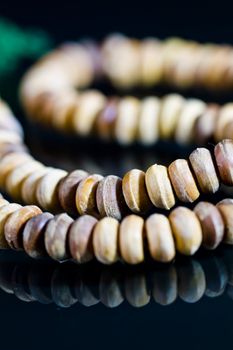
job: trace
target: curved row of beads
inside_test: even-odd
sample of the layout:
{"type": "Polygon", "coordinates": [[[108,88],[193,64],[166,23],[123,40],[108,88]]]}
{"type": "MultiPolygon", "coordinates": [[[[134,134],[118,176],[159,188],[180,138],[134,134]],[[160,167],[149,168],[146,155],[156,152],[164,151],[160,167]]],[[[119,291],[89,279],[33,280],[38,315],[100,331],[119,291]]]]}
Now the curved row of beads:
{"type": "Polygon", "coordinates": [[[223,241],[228,244],[233,244],[233,202],[230,198],[219,202],[216,206],[207,202],[199,202],[193,211],[184,207],[178,207],[171,212],[168,218],[161,214],[153,214],[145,220],[137,215],[126,216],[120,224],[116,219],[108,217],[98,220],[91,216],[85,215],[76,220],[64,213],[55,216],[46,212],[42,213],[38,207],[30,205],[23,207],[17,204],[11,204],[2,198],[0,202],[0,235],[1,247],[10,247],[17,250],[24,248],[29,255],[34,258],[47,254],[52,258],[58,261],[63,261],[70,258],[77,262],[82,263],[90,260],[95,256],[102,264],[112,264],[120,259],[129,264],[138,264],[144,261],[147,248],[152,259],[161,262],[169,262],[174,259],[177,251],[182,254],[191,256],[202,246],[208,249],[214,249],[223,241]]]}
{"type": "MultiPolygon", "coordinates": [[[[140,81],[137,77],[141,70],[134,66],[138,60],[129,52],[133,51],[135,55],[139,48],[144,52],[146,61],[142,66],[149,71],[148,75],[152,80],[155,75],[151,71],[151,66],[160,65],[159,48],[168,54],[164,61],[170,66],[165,69],[172,81],[172,73],[178,67],[187,74],[196,70],[188,65],[193,62],[195,55],[191,55],[192,62],[186,62],[188,56],[182,51],[196,51],[204,57],[203,63],[196,64],[200,72],[205,75],[205,71],[210,80],[220,70],[226,79],[230,79],[233,87],[233,49],[217,46],[200,45],[182,41],[168,41],[163,44],[153,43],[153,40],[135,44],[135,41],[122,38],[110,38],[104,43],[100,52],[96,55],[97,47],[94,55],[90,45],[73,44],[63,46],[45,57],[34,66],[24,78],[21,88],[21,98],[27,114],[34,119],[63,131],[70,131],[85,136],[93,132],[105,139],[116,138],[119,143],[129,144],[137,140],[145,144],[150,144],[156,142],[158,138],[168,139],[174,137],[178,143],[186,143],[194,141],[203,143],[212,138],[217,142],[225,138],[232,138],[233,126],[233,104],[229,103],[221,107],[215,104],[207,104],[197,99],[185,99],[180,95],[172,94],[160,99],[156,97],[147,97],[143,101],[131,96],[120,98],[108,98],[98,91],[92,90],[77,93],[74,87],[82,87],[90,84],[94,77],[97,64],[94,60],[103,61],[102,71],[106,71],[118,81],[124,80],[132,83],[140,81]],[[214,64],[225,65],[221,57],[225,55],[229,55],[229,67],[222,70],[215,67],[209,58],[213,58],[214,64]],[[153,57],[153,45],[156,49],[153,57]],[[176,64],[172,61],[175,55],[176,64]],[[114,42],[114,49],[111,48],[114,42]]],[[[225,87],[224,78],[220,76],[220,81],[225,87]]]]}

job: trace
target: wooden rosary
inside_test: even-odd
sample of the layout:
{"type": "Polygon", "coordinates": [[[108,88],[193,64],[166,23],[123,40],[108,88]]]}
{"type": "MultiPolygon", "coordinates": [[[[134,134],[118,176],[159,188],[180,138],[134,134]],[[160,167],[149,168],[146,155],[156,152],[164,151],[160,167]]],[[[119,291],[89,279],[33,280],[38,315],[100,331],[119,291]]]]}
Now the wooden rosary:
{"type": "Polygon", "coordinates": [[[156,39],[136,40],[117,35],[106,39],[101,45],[90,42],[66,44],[43,58],[25,75],[20,88],[20,96],[27,115],[34,120],[59,130],[84,136],[97,135],[105,139],[115,139],[125,145],[138,141],[147,145],[162,139],[174,138],[180,144],[193,143],[205,144],[210,140],[217,142],[213,152],[203,147],[195,149],[187,159],[176,159],[168,167],[154,164],[145,171],[133,169],[121,178],[113,175],[88,174],[85,170],[76,170],[70,173],[60,169],[48,167],[37,161],[29,154],[23,142],[23,130],[4,101],[0,106],[0,188],[15,200],[27,205],[12,204],[1,198],[0,219],[0,234],[1,246],[24,250],[33,258],[48,255],[59,262],[70,258],[79,263],[88,261],[95,257],[104,264],[111,264],[120,259],[130,264],[140,264],[148,253],[155,261],[168,262],[173,260],[177,251],[185,255],[192,255],[202,246],[208,249],[215,249],[222,241],[233,245],[233,199],[225,199],[216,205],[206,202],[199,202],[192,210],[178,205],[168,216],[155,213],[144,219],[145,215],[155,208],[170,210],[178,202],[191,203],[196,201],[202,193],[216,193],[221,184],[233,186],[233,102],[223,105],[207,104],[197,99],[186,99],[177,94],[171,94],[162,98],[148,97],[141,100],[131,96],[123,97],[107,97],[97,90],[81,90],[95,80],[105,76],[112,84],[124,89],[139,85],[169,84],[180,88],[195,87],[230,89],[233,85],[233,46],[205,45],[179,39],[170,39],[162,42],[156,39]]]}

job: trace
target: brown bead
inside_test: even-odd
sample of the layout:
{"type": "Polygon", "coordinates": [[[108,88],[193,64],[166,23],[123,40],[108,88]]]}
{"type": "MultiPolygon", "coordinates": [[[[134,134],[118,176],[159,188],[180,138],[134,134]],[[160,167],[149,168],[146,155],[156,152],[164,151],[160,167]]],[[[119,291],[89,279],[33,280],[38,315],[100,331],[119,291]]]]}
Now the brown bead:
{"type": "Polygon", "coordinates": [[[40,214],[30,219],[26,224],[23,230],[22,237],[23,235],[23,245],[24,249],[29,256],[33,258],[37,258],[42,257],[44,256],[46,252],[44,242],[44,235],[46,226],[48,223],[53,217],[53,215],[49,213],[45,212],[45,213],[40,214]]]}
{"type": "Polygon", "coordinates": [[[202,228],[203,240],[202,244],[205,248],[210,249],[214,249],[220,244],[223,239],[224,233],[224,223],[219,211],[216,206],[210,203],[206,202],[200,202],[195,206],[194,211],[198,218],[200,222],[202,228]]]}
{"type": "Polygon", "coordinates": [[[173,210],[169,216],[170,223],[175,240],[176,249],[182,254],[187,255],[193,255],[199,248],[202,242],[202,231],[200,223],[195,213],[189,209],[184,207],[178,207],[173,210]]]}
{"type": "Polygon", "coordinates": [[[97,174],[93,174],[82,180],[79,184],[76,191],[76,206],[79,213],[81,215],[87,214],[96,216],[98,213],[96,199],[96,193],[98,184],[103,178],[102,176],[97,174]]]}
{"type": "Polygon", "coordinates": [[[73,221],[73,219],[63,212],[62,214],[57,215],[51,220],[48,223],[45,230],[45,247],[47,252],[51,258],[60,261],[64,260],[68,258],[67,243],[67,236],[69,228],[73,221]]]}
{"type": "Polygon", "coordinates": [[[144,225],[144,221],[141,217],[134,215],[129,215],[123,219],[120,225],[119,238],[119,243],[121,256],[126,263],[133,264],[137,264],[143,262],[144,258],[143,238],[144,232],[143,233],[144,225]]]}
{"type": "Polygon", "coordinates": [[[117,98],[109,98],[105,106],[97,118],[96,123],[96,127],[98,135],[102,138],[108,140],[112,138],[114,134],[115,123],[116,121],[118,111],[118,107],[119,99],[117,98]]]}
{"type": "Polygon", "coordinates": [[[149,197],[151,201],[156,207],[165,209],[169,209],[174,206],[175,200],[170,180],[168,176],[167,167],[160,165],[156,164],[147,169],[145,177],[146,185],[149,197]]]}
{"type": "Polygon", "coordinates": [[[32,205],[27,205],[29,206],[22,207],[15,211],[8,217],[4,227],[5,237],[9,245],[12,249],[23,249],[22,233],[25,225],[27,221],[33,217],[38,215],[41,214],[41,210],[37,207],[32,205]]]}
{"type": "Polygon", "coordinates": [[[189,159],[191,163],[192,167],[193,170],[196,176],[199,186],[202,192],[206,193],[210,192],[211,193],[215,193],[219,188],[219,182],[215,169],[211,155],[209,151],[205,148],[196,148],[190,155],[189,159]]]}
{"type": "Polygon", "coordinates": [[[145,224],[146,236],[147,238],[149,251],[152,258],[157,261],[162,262],[169,262],[174,259],[175,255],[175,246],[173,237],[172,232],[169,221],[166,216],[159,214],[153,214],[146,220],[145,224]]]}
{"type": "Polygon", "coordinates": [[[77,209],[75,199],[77,187],[80,182],[89,175],[88,174],[88,173],[82,170],[75,170],[67,175],[66,177],[62,179],[59,185],[58,190],[58,195],[61,206],[67,213],[73,215],[77,215],[77,209]]]}
{"type": "Polygon", "coordinates": [[[224,235],[223,241],[228,244],[232,245],[233,243],[233,204],[229,203],[219,203],[218,202],[217,207],[220,212],[223,219],[224,225],[225,226],[224,235]]]}
{"type": "Polygon", "coordinates": [[[216,104],[209,104],[206,109],[204,113],[197,119],[195,126],[195,139],[198,143],[199,144],[203,144],[208,142],[213,136],[213,135],[215,128],[216,122],[219,112],[219,106],[216,104]]]}
{"type": "Polygon", "coordinates": [[[178,159],[171,163],[169,167],[168,168],[169,176],[171,180],[174,189],[178,198],[183,202],[192,202],[196,200],[199,196],[200,194],[197,187],[193,176],[189,167],[188,162],[184,159],[178,159]]]}
{"type": "Polygon", "coordinates": [[[3,249],[9,248],[9,246],[6,240],[4,230],[5,224],[7,220],[8,217],[14,212],[20,208],[21,208],[21,205],[13,203],[8,203],[5,205],[0,207],[0,248],[3,249]]]}
{"type": "Polygon", "coordinates": [[[120,221],[124,215],[127,211],[127,207],[125,201],[122,190],[122,178],[115,176],[111,175],[102,179],[98,184],[96,193],[96,197],[97,207],[101,217],[109,216],[114,218],[120,221]]]}
{"type": "Polygon", "coordinates": [[[80,263],[84,263],[90,261],[93,257],[92,237],[94,228],[98,220],[92,216],[88,215],[83,215],[72,223],[69,232],[69,248],[72,258],[76,261],[80,263]]]}
{"type": "Polygon", "coordinates": [[[233,141],[229,139],[227,139],[220,142],[215,146],[214,153],[217,165],[221,180],[225,185],[232,185],[233,183],[233,141]]]}
{"type": "Polygon", "coordinates": [[[122,188],[124,197],[127,204],[127,205],[132,212],[137,213],[143,213],[148,211],[152,206],[152,204],[149,198],[145,182],[145,173],[142,171],[137,169],[133,169],[131,170],[125,174],[122,181],[122,188]]]}

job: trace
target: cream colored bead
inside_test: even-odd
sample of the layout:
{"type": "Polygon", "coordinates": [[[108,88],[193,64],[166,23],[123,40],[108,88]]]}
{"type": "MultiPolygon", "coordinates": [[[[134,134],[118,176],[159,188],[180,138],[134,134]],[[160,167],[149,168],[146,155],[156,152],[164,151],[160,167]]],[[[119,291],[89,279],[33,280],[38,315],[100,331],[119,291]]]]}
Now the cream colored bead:
{"type": "Polygon", "coordinates": [[[174,135],[178,121],[180,115],[185,104],[185,100],[181,95],[175,94],[169,94],[162,99],[160,114],[159,121],[160,133],[160,137],[164,139],[168,139],[172,137],[174,135]]]}
{"type": "Polygon", "coordinates": [[[193,141],[194,133],[194,127],[195,123],[200,116],[204,113],[207,107],[205,103],[203,101],[196,99],[190,99],[186,101],[186,102],[178,119],[178,122],[176,127],[175,136],[177,142],[182,144],[189,143],[193,141]]]}
{"type": "Polygon", "coordinates": [[[156,207],[160,208],[169,209],[174,206],[175,200],[170,180],[168,176],[167,167],[160,165],[155,164],[149,168],[146,172],[145,181],[146,179],[146,187],[151,201],[156,207]]]}
{"type": "Polygon", "coordinates": [[[39,162],[33,160],[27,162],[20,165],[11,172],[7,177],[5,187],[6,185],[6,190],[10,195],[10,196],[16,200],[21,200],[21,191],[23,182],[27,177],[28,176],[35,171],[40,169],[43,168],[43,164],[39,162]]]}
{"type": "Polygon", "coordinates": [[[187,208],[183,207],[178,207],[173,210],[169,216],[170,223],[175,240],[176,249],[182,254],[187,255],[193,255],[199,248],[202,242],[202,231],[200,223],[195,213],[191,210],[187,208]]]}
{"type": "Polygon", "coordinates": [[[122,144],[129,144],[134,141],[137,135],[138,126],[138,122],[140,110],[140,104],[139,100],[133,97],[125,97],[120,100],[118,108],[118,115],[116,120],[115,129],[115,135],[118,142],[122,144]]]}
{"type": "Polygon", "coordinates": [[[41,178],[53,168],[43,167],[39,169],[37,169],[27,176],[24,180],[22,184],[21,191],[21,197],[24,203],[37,205],[39,204],[37,200],[36,193],[38,183],[41,178]]]}
{"type": "Polygon", "coordinates": [[[93,243],[94,253],[97,259],[101,262],[105,264],[111,264],[117,261],[118,257],[118,235],[119,223],[115,218],[105,217],[98,222],[94,229],[93,238],[93,243]]]}
{"type": "Polygon", "coordinates": [[[158,126],[160,107],[160,102],[159,98],[155,97],[149,97],[142,100],[141,104],[141,108],[139,116],[138,135],[139,140],[144,144],[147,145],[152,144],[156,142],[159,136],[159,130],[158,126]]]}
{"type": "Polygon", "coordinates": [[[91,131],[93,131],[94,124],[97,117],[100,112],[104,107],[106,100],[103,94],[99,92],[94,90],[87,91],[80,95],[77,101],[77,106],[76,110],[73,115],[73,126],[75,131],[79,134],[84,136],[90,134],[91,131]]]}
{"type": "Polygon", "coordinates": [[[5,130],[1,129],[0,132],[0,144],[5,143],[10,143],[17,144],[22,142],[22,138],[21,135],[20,135],[14,131],[5,130]]]}
{"type": "Polygon", "coordinates": [[[119,243],[121,256],[126,263],[133,264],[137,264],[143,262],[144,258],[143,237],[143,231],[144,221],[141,217],[134,215],[129,215],[123,219],[120,225],[119,238],[119,243]]]}
{"type": "Polygon", "coordinates": [[[21,208],[21,205],[13,203],[8,203],[3,206],[0,207],[0,248],[3,249],[9,248],[9,246],[6,240],[4,233],[4,229],[7,219],[10,215],[11,214],[20,208],[21,208]]]}
{"type": "Polygon", "coordinates": [[[146,86],[150,86],[158,83],[162,80],[163,70],[163,66],[164,62],[163,57],[163,43],[158,40],[154,39],[147,39],[142,41],[141,46],[141,66],[142,84],[146,86]]]}
{"type": "Polygon", "coordinates": [[[217,119],[215,129],[214,138],[216,142],[220,141],[224,139],[224,130],[226,126],[229,122],[233,122],[233,103],[228,103],[226,104],[220,108],[219,115],[217,119]]]}
{"type": "Polygon", "coordinates": [[[46,210],[50,210],[54,211],[55,210],[60,209],[60,207],[58,197],[58,185],[61,180],[67,175],[67,172],[63,170],[57,169],[53,168],[55,169],[52,169],[41,178],[39,180],[37,184],[36,193],[36,197],[37,201],[42,208],[46,210]]]}
{"type": "Polygon", "coordinates": [[[231,203],[218,203],[217,206],[217,208],[220,212],[223,219],[224,225],[225,226],[224,233],[223,241],[224,243],[232,245],[233,243],[233,204],[231,203]]]}
{"type": "Polygon", "coordinates": [[[5,205],[10,203],[8,202],[10,201],[8,201],[2,197],[0,197],[0,208],[5,205]]]}
{"type": "Polygon", "coordinates": [[[175,255],[175,246],[173,237],[172,232],[169,221],[166,216],[159,214],[153,214],[146,220],[145,224],[146,236],[147,238],[149,251],[152,258],[160,262],[169,262],[174,259],[175,255]]]}
{"type": "Polygon", "coordinates": [[[173,162],[172,162],[168,168],[169,176],[171,180],[174,189],[178,198],[183,202],[192,202],[196,200],[199,196],[200,194],[197,187],[193,176],[189,167],[188,162],[184,159],[178,159],[173,162]]]}
{"type": "Polygon", "coordinates": [[[133,169],[124,175],[122,183],[122,188],[125,200],[128,206],[132,212],[137,213],[141,213],[146,212],[150,209],[152,205],[149,198],[145,182],[145,173],[142,171],[137,169],[133,169]]]}

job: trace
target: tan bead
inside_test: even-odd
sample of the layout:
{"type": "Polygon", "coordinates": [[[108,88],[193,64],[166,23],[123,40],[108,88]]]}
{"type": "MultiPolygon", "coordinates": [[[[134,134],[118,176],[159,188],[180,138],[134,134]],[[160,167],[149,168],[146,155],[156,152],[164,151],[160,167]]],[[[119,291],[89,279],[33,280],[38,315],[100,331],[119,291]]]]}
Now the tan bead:
{"type": "Polygon", "coordinates": [[[27,222],[23,230],[22,237],[23,235],[23,246],[25,251],[29,256],[33,258],[37,258],[45,256],[46,254],[44,242],[44,235],[47,223],[53,218],[53,215],[49,213],[45,212],[45,213],[40,214],[32,218],[28,221],[27,222]]]}
{"type": "Polygon", "coordinates": [[[169,94],[162,99],[160,114],[159,122],[160,132],[160,137],[164,139],[168,139],[172,137],[174,135],[178,121],[179,117],[181,113],[185,103],[185,99],[180,95],[176,94],[169,94]]]}
{"type": "Polygon", "coordinates": [[[36,191],[36,198],[38,202],[38,203],[43,209],[48,210],[59,210],[60,208],[58,196],[58,189],[59,183],[67,174],[67,172],[63,170],[53,168],[41,178],[39,180],[37,184],[36,191]]]}
{"type": "Polygon", "coordinates": [[[57,215],[51,220],[48,223],[45,230],[45,247],[47,252],[51,258],[60,261],[64,260],[68,258],[67,243],[67,237],[68,231],[73,221],[73,219],[63,212],[62,214],[57,215]]]}
{"type": "Polygon", "coordinates": [[[192,167],[193,170],[196,176],[198,183],[199,186],[202,192],[207,193],[215,193],[219,188],[219,181],[210,152],[205,148],[197,148],[190,154],[189,159],[191,163],[192,167]]]}
{"type": "Polygon", "coordinates": [[[233,244],[233,204],[229,203],[219,203],[218,202],[217,207],[221,214],[225,226],[223,242],[224,242],[231,245],[233,244]]]}
{"type": "Polygon", "coordinates": [[[233,204],[233,198],[226,198],[218,202],[218,206],[220,204],[233,204]]]}
{"type": "Polygon", "coordinates": [[[206,105],[203,101],[195,99],[189,99],[191,100],[187,100],[178,119],[178,123],[176,127],[175,138],[178,143],[184,144],[189,143],[193,141],[194,131],[194,127],[195,123],[200,116],[204,113],[206,109],[206,105]]]}
{"type": "Polygon", "coordinates": [[[122,182],[122,188],[125,200],[130,210],[135,213],[143,213],[148,211],[152,206],[148,195],[146,186],[145,181],[145,173],[142,171],[137,169],[133,169],[124,175],[122,182]]]}
{"type": "Polygon", "coordinates": [[[70,227],[68,239],[69,239],[69,248],[72,258],[76,261],[80,263],[84,263],[90,261],[93,257],[93,247],[92,243],[93,231],[95,226],[98,220],[92,216],[88,215],[83,215],[72,223],[70,227]]]}
{"type": "Polygon", "coordinates": [[[198,218],[200,222],[202,229],[203,240],[202,244],[205,248],[210,249],[214,249],[220,244],[223,239],[224,233],[224,224],[221,216],[219,211],[216,206],[210,203],[206,202],[200,202],[195,206],[194,211],[198,218]]]}
{"type": "Polygon", "coordinates": [[[138,127],[138,137],[139,141],[146,145],[148,145],[152,144],[156,142],[159,136],[159,118],[160,106],[160,102],[159,98],[155,97],[149,97],[142,100],[141,104],[141,108],[139,116],[138,127]]]}
{"type": "Polygon", "coordinates": [[[230,185],[230,187],[233,183],[233,141],[229,139],[227,139],[220,142],[215,146],[214,153],[217,165],[221,180],[225,185],[230,185]]]}
{"type": "Polygon", "coordinates": [[[0,207],[0,247],[1,249],[5,249],[9,248],[9,246],[6,240],[4,230],[5,224],[9,216],[14,212],[20,208],[21,208],[21,205],[13,203],[8,203],[5,205],[0,207]]]}
{"type": "Polygon", "coordinates": [[[81,181],[78,186],[76,192],[76,203],[77,209],[80,215],[88,214],[93,215],[97,215],[98,211],[97,212],[96,196],[96,192],[98,184],[103,178],[101,175],[95,174],[94,175],[90,175],[86,178],[81,181]]]}
{"type": "Polygon", "coordinates": [[[193,255],[199,248],[202,242],[202,231],[200,223],[195,213],[189,209],[184,207],[178,207],[173,210],[169,216],[170,223],[175,240],[176,249],[182,254],[187,255],[193,255]]]}
{"type": "Polygon", "coordinates": [[[125,97],[120,100],[118,108],[118,115],[115,126],[115,135],[118,142],[124,145],[126,145],[131,143],[136,140],[135,139],[137,134],[138,126],[138,121],[140,110],[140,104],[139,100],[133,97],[125,97]]]}
{"type": "Polygon", "coordinates": [[[229,122],[233,122],[233,103],[228,103],[221,107],[220,109],[218,117],[216,122],[215,129],[214,138],[216,142],[218,142],[224,139],[224,131],[227,124],[229,124],[229,122]]]}
{"type": "Polygon", "coordinates": [[[95,257],[103,264],[111,264],[117,261],[118,257],[118,235],[119,223],[115,218],[105,217],[98,222],[94,229],[93,238],[93,245],[95,257]]]}
{"type": "Polygon", "coordinates": [[[199,196],[200,194],[197,187],[193,176],[189,167],[188,162],[184,159],[178,159],[173,162],[172,162],[168,168],[169,176],[173,187],[175,191],[178,198],[183,202],[192,202],[196,200],[199,196]]]}
{"type": "Polygon", "coordinates": [[[120,225],[119,238],[120,254],[124,261],[130,264],[137,264],[143,262],[144,258],[143,237],[144,233],[143,232],[144,221],[141,217],[134,215],[129,215],[123,219],[120,225]]]}
{"type": "Polygon", "coordinates": [[[167,167],[160,165],[155,164],[149,168],[146,172],[145,178],[147,191],[151,201],[156,207],[160,208],[169,209],[174,206],[175,200],[170,180],[168,176],[167,167]]]}
{"type": "Polygon", "coordinates": [[[119,98],[116,98],[112,97],[114,98],[109,98],[106,102],[105,106],[102,111],[101,111],[97,117],[96,122],[96,128],[98,135],[102,138],[106,140],[112,139],[114,135],[115,124],[117,119],[118,111],[119,98]]]}
{"type": "Polygon", "coordinates": [[[57,97],[51,112],[51,118],[50,116],[51,125],[55,128],[64,132],[65,131],[72,131],[73,127],[73,116],[77,107],[78,99],[79,98],[78,94],[75,90],[71,90],[65,89],[65,90],[60,92],[57,97]]]}
{"type": "Polygon", "coordinates": [[[95,121],[97,117],[100,112],[104,107],[105,103],[105,98],[103,94],[97,91],[91,91],[86,92],[79,96],[78,103],[76,110],[73,116],[73,122],[74,130],[81,135],[85,136],[89,134],[93,130],[95,121]]]}
{"type": "Polygon", "coordinates": [[[3,205],[4,206],[7,204],[9,204],[9,201],[8,201],[2,197],[0,197],[0,209],[3,205]]]}
{"type": "Polygon", "coordinates": [[[195,142],[196,140],[198,144],[203,144],[208,142],[213,136],[215,129],[215,127],[219,112],[219,106],[216,104],[208,104],[206,109],[204,113],[197,119],[195,126],[195,138],[194,136],[195,142]]]}
{"type": "Polygon", "coordinates": [[[58,190],[58,195],[61,206],[66,212],[72,215],[77,215],[77,211],[76,204],[75,200],[77,187],[82,180],[88,176],[88,173],[82,170],[75,170],[67,175],[65,178],[63,178],[59,185],[58,190]]]}
{"type": "Polygon", "coordinates": [[[29,204],[33,204],[37,205],[39,204],[37,200],[36,194],[37,186],[40,180],[40,179],[53,168],[43,167],[39,169],[37,169],[30,174],[23,180],[21,188],[21,197],[24,203],[29,204]]]}
{"type": "Polygon", "coordinates": [[[174,259],[175,255],[175,246],[173,237],[172,232],[169,221],[166,216],[159,214],[153,214],[146,220],[145,224],[146,236],[147,238],[149,251],[152,258],[157,261],[162,262],[169,262],[174,259]]]}
{"type": "Polygon", "coordinates": [[[162,80],[163,70],[163,66],[164,62],[163,57],[163,44],[159,40],[153,39],[146,39],[142,41],[141,46],[141,68],[142,84],[146,86],[150,86],[156,84],[162,80]]]}
{"type": "Polygon", "coordinates": [[[0,144],[7,143],[20,144],[22,141],[21,135],[13,131],[5,130],[0,129],[0,144]]]}
{"type": "Polygon", "coordinates": [[[122,179],[116,176],[110,175],[101,180],[98,184],[96,195],[96,199],[97,207],[101,217],[107,216],[112,217],[120,221],[127,211],[127,207],[125,201],[122,190],[122,179]]]}
{"type": "Polygon", "coordinates": [[[9,245],[12,249],[22,249],[23,247],[22,236],[22,232],[25,225],[27,221],[33,217],[38,215],[41,214],[41,210],[36,206],[28,205],[29,206],[22,207],[15,211],[7,218],[4,229],[5,237],[9,245]]]}
{"type": "Polygon", "coordinates": [[[5,186],[6,186],[6,190],[10,195],[10,196],[16,200],[21,200],[21,193],[23,181],[31,174],[35,171],[40,169],[43,168],[43,164],[39,162],[33,160],[27,162],[20,165],[16,168],[9,174],[8,175],[5,186]]]}
{"type": "Polygon", "coordinates": [[[4,188],[5,184],[5,182],[9,174],[10,173],[16,168],[20,165],[29,161],[30,160],[32,160],[32,157],[30,155],[23,153],[10,153],[3,157],[0,162],[0,187],[3,188],[4,188]]]}

